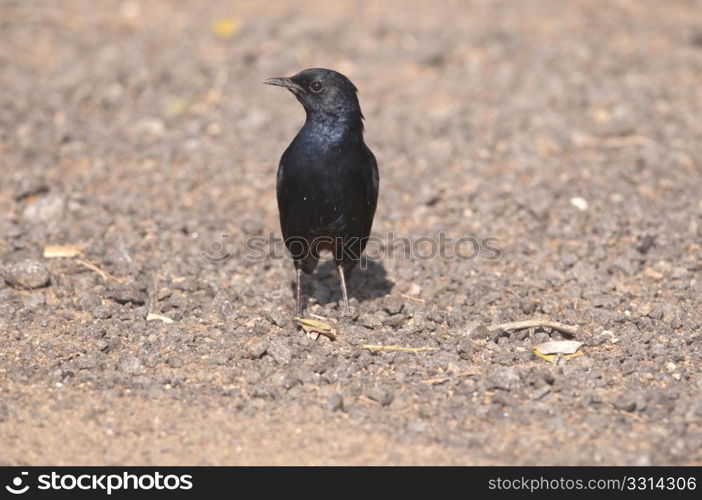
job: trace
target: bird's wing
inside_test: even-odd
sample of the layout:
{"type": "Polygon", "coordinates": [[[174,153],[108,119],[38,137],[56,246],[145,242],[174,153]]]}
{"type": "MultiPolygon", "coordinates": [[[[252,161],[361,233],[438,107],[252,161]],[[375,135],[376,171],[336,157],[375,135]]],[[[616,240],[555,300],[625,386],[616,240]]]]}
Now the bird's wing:
{"type": "Polygon", "coordinates": [[[300,201],[309,199],[305,197],[310,185],[306,164],[302,165],[298,163],[286,151],[281,158],[277,174],[277,198],[281,228],[285,241],[292,237],[305,236],[309,229],[312,213],[301,205],[300,201]]]}
{"type": "Polygon", "coordinates": [[[277,174],[277,181],[276,188],[277,200],[279,211],[279,215],[282,231],[283,229],[283,237],[286,238],[286,230],[285,223],[287,212],[287,200],[288,192],[287,185],[285,181],[285,156],[284,154],[279,163],[277,174]]]}
{"type": "Polygon", "coordinates": [[[365,234],[370,235],[373,220],[377,205],[379,189],[379,176],[377,162],[375,157],[368,147],[366,147],[367,155],[367,160],[369,164],[371,172],[371,177],[370,182],[366,184],[366,206],[367,206],[365,222],[365,234]]]}

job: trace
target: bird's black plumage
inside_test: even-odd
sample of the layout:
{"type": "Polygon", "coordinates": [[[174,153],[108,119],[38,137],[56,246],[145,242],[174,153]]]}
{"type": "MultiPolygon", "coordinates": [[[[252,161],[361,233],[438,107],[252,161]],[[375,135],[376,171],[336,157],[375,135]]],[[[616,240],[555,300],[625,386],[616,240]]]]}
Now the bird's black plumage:
{"type": "Polygon", "coordinates": [[[321,250],[331,250],[339,271],[344,301],[348,310],[345,278],[359,260],[370,234],[377,203],[379,184],[377,161],[363,140],[363,117],[357,97],[357,89],[350,80],[340,73],[326,69],[317,68],[305,70],[290,78],[271,78],[264,83],[287,87],[302,104],[307,114],[306,123],[281,157],[277,177],[277,196],[282,233],[288,249],[293,257],[297,273],[297,301],[298,313],[302,313],[301,292],[301,270],[308,274],[315,269],[321,250]]]}

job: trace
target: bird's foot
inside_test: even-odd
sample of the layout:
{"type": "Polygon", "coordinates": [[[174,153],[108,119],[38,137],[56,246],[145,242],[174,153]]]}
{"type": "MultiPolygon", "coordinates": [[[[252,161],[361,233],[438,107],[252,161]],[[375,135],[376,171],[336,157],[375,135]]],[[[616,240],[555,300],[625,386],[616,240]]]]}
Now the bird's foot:
{"type": "Polygon", "coordinates": [[[359,315],[358,311],[354,307],[348,306],[350,307],[341,306],[341,313],[339,316],[339,321],[344,324],[350,324],[354,322],[359,315]]]}

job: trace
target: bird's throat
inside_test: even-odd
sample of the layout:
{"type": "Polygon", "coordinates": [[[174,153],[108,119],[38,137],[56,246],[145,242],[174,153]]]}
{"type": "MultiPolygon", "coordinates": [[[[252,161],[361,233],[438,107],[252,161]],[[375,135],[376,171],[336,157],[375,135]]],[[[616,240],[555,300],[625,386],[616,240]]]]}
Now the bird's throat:
{"type": "Polygon", "coordinates": [[[352,111],[337,115],[332,115],[318,111],[307,113],[307,119],[301,133],[308,134],[312,134],[335,142],[347,138],[356,136],[363,137],[363,126],[362,115],[360,111],[352,111]]]}

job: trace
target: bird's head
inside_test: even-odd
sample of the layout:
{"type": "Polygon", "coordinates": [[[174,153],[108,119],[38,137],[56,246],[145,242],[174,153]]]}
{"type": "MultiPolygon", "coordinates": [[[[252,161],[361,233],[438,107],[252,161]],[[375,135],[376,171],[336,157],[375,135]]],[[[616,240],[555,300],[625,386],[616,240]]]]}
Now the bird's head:
{"type": "Polygon", "coordinates": [[[347,118],[357,114],[360,120],[362,116],[357,96],[357,89],[349,79],[340,73],[332,70],[320,68],[305,69],[292,77],[269,78],[262,83],[284,87],[292,92],[304,107],[308,115],[314,115],[320,113],[332,117],[347,118]]]}

